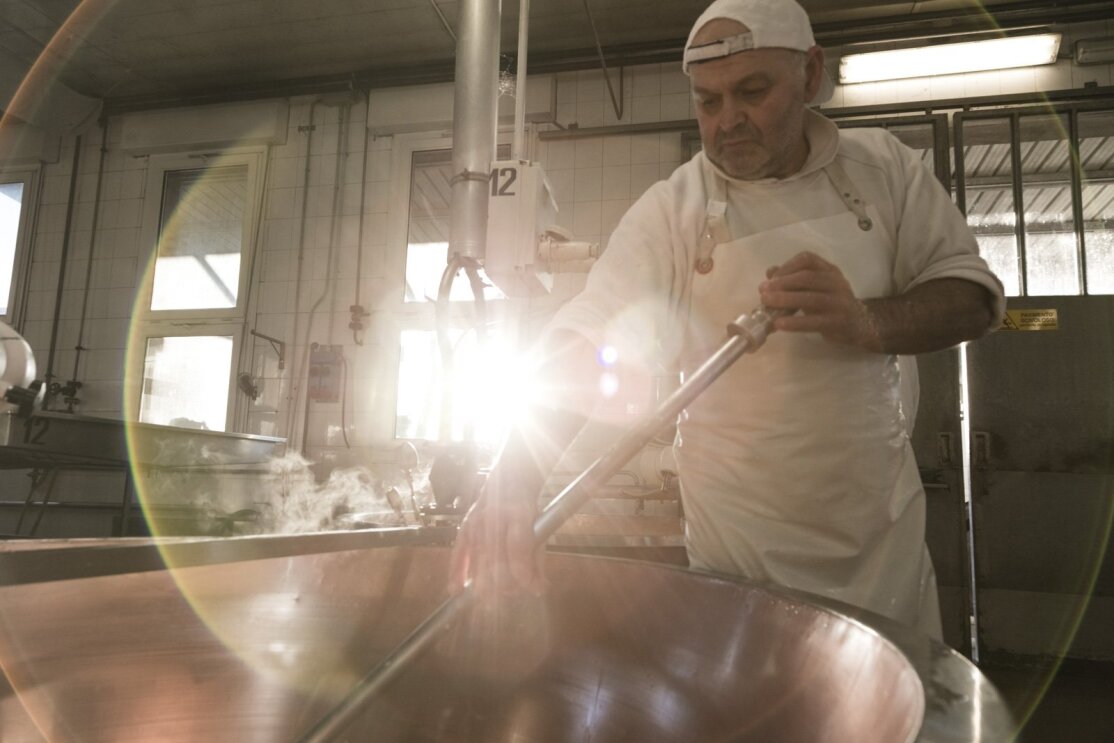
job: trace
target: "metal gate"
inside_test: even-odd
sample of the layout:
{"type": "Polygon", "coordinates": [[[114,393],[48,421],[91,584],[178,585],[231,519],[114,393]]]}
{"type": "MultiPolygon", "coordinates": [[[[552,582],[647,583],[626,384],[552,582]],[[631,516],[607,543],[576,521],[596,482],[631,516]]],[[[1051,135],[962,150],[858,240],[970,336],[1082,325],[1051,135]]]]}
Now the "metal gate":
{"type": "Polygon", "coordinates": [[[980,248],[1007,286],[1009,314],[1004,328],[968,348],[976,618],[978,646],[985,657],[1047,656],[1106,660],[1114,658],[1114,560],[1108,550],[1114,492],[1114,258],[1114,111],[1109,104],[969,112],[954,116],[958,200],[980,242],[980,248]]]}

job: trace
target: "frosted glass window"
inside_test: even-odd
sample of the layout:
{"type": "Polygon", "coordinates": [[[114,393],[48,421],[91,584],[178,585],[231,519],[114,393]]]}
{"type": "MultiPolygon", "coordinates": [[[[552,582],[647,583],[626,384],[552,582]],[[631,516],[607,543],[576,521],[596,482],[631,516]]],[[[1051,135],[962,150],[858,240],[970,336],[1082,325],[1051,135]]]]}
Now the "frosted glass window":
{"type": "Polygon", "coordinates": [[[232,336],[199,336],[148,337],[146,348],[139,416],[140,422],[222,431],[226,428],[229,384],[234,345],[232,336]]]}
{"type": "Polygon", "coordinates": [[[5,316],[9,314],[19,234],[20,219],[22,210],[24,186],[22,182],[0,183],[0,316],[5,316]]]}
{"type": "Polygon", "coordinates": [[[165,172],[151,305],[151,310],[173,310],[231,308],[237,307],[245,226],[248,166],[232,166],[165,172]]]}
{"type": "Polygon", "coordinates": [[[1080,144],[1079,157],[1082,174],[1082,203],[1083,207],[1087,289],[1088,294],[1114,294],[1114,112],[1110,111],[1080,112],[1079,119],[1080,144]]]}
{"type": "Polygon", "coordinates": [[[967,222],[978,243],[980,254],[1003,283],[1007,296],[1022,295],[1021,256],[1017,233],[1017,218],[1014,196],[1010,120],[999,119],[964,121],[964,141],[963,162],[965,171],[959,175],[964,179],[967,222]]]}

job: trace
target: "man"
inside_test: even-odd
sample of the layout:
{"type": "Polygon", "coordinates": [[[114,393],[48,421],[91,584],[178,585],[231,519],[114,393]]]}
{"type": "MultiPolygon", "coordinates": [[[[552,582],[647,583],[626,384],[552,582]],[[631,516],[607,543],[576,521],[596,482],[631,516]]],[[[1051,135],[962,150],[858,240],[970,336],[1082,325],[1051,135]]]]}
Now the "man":
{"type": "Polygon", "coordinates": [[[501,581],[540,591],[544,581],[529,537],[535,501],[545,473],[590,413],[596,349],[610,344],[629,357],[646,357],[657,342],[689,374],[722,343],[728,323],[756,305],[795,312],[775,320],[775,332],[760,351],[734,365],[680,416],[675,452],[686,519],[686,545],[692,567],[786,585],[861,606],[941,637],[934,575],[924,542],[924,495],[910,445],[897,355],[934,351],[984,335],[1005,311],[1001,285],[978,256],[976,243],[947,194],[914,154],[882,130],[840,130],[808,106],[828,100],[832,86],[805,13],[793,0],[717,0],[695,21],[682,64],[691,78],[703,151],[639,199],[620,223],[581,295],[560,310],[548,329],[550,402],[510,438],[481,499],[463,527],[454,560],[458,580],[469,573],[480,583],[501,581]]]}

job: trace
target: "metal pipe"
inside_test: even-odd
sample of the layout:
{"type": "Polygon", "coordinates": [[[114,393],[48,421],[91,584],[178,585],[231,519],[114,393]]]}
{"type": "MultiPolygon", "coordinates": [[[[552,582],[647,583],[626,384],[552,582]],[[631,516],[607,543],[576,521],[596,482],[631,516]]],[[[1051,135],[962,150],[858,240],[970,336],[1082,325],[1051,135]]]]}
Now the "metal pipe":
{"type": "Polygon", "coordinates": [[[454,100],[451,218],[449,255],[461,255],[481,260],[484,256],[487,232],[489,176],[495,149],[497,103],[500,0],[461,0],[458,20],[459,35],[456,52],[456,80],[454,100]]]}
{"type": "Polygon", "coordinates": [[[48,353],[47,369],[45,375],[45,390],[42,406],[42,410],[48,410],[54,394],[51,387],[56,376],[54,372],[54,364],[59,333],[65,277],[73,228],[76,189],[79,172],[80,158],[83,141],[79,134],[75,140],[63,234],[56,292],[48,353]]]}
{"type": "MultiPolygon", "coordinates": [[[[541,546],[598,488],[617,472],[666,425],[672,424],[683,410],[745,353],[759,349],[771,331],[774,318],[791,313],[784,311],[769,311],[761,307],[750,313],[742,315],[728,327],[729,337],[648,419],[625,434],[601,457],[549,502],[533,526],[535,544],[541,546]]],[[[462,591],[444,602],[356,685],[344,700],[321,719],[301,740],[305,743],[322,743],[336,739],[362,711],[366,705],[438,636],[440,632],[476,598],[469,582],[462,591]]]]}
{"type": "Polygon", "coordinates": [[[514,159],[525,160],[525,123],[526,103],[528,35],[530,0],[519,0],[519,31],[516,51],[517,57],[517,64],[515,90],[515,118],[512,153],[514,159]]]}
{"type": "Polygon", "coordinates": [[[436,0],[429,0],[429,3],[440,21],[444,29],[451,38],[455,46],[457,42],[457,37],[444,14],[436,3],[436,0]]]}

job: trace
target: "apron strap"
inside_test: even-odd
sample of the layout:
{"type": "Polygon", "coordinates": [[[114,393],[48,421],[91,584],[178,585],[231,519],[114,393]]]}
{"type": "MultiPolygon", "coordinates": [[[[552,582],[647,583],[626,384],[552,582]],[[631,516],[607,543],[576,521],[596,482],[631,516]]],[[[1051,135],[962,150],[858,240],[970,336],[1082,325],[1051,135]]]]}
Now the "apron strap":
{"type": "MultiPolygon", "coordinates": [[[[733,239],[726,222],[726,181],[717,173],[712,176],[712,192],[708,201],[705,221],[698,241],[696,258],[694,268],[700,275],[710,273],[714,267],[713,252],[717,244],[729,242],[733,239]]],[[[822,168],[847,208],[857,217],[859,229],[866,231],[873,229],[873,221],[867,213],[867,202],[863,199],[847,174],[836,159],[822,168]]]]}
{"type": "Polygon", "coordinates": [[[858,193],[853,183],[837,160],[835,158],[827,165],[823,169],[847,208],[856,215],[860,229],[864,231],[872,230],[873,222],[866,212],[867,204],[858,193]]]}
{"type": "Polygon", "coordinates": [[[708,202],[705,221],[698,242],[695,269],[698,273],[705,274],[710,273],[714,266],[713,252],[717,243],[730,242],[732,238],[726,222],[726,183],[718,174],[714,174],[712,180],[712,192],[708,202]]]}

